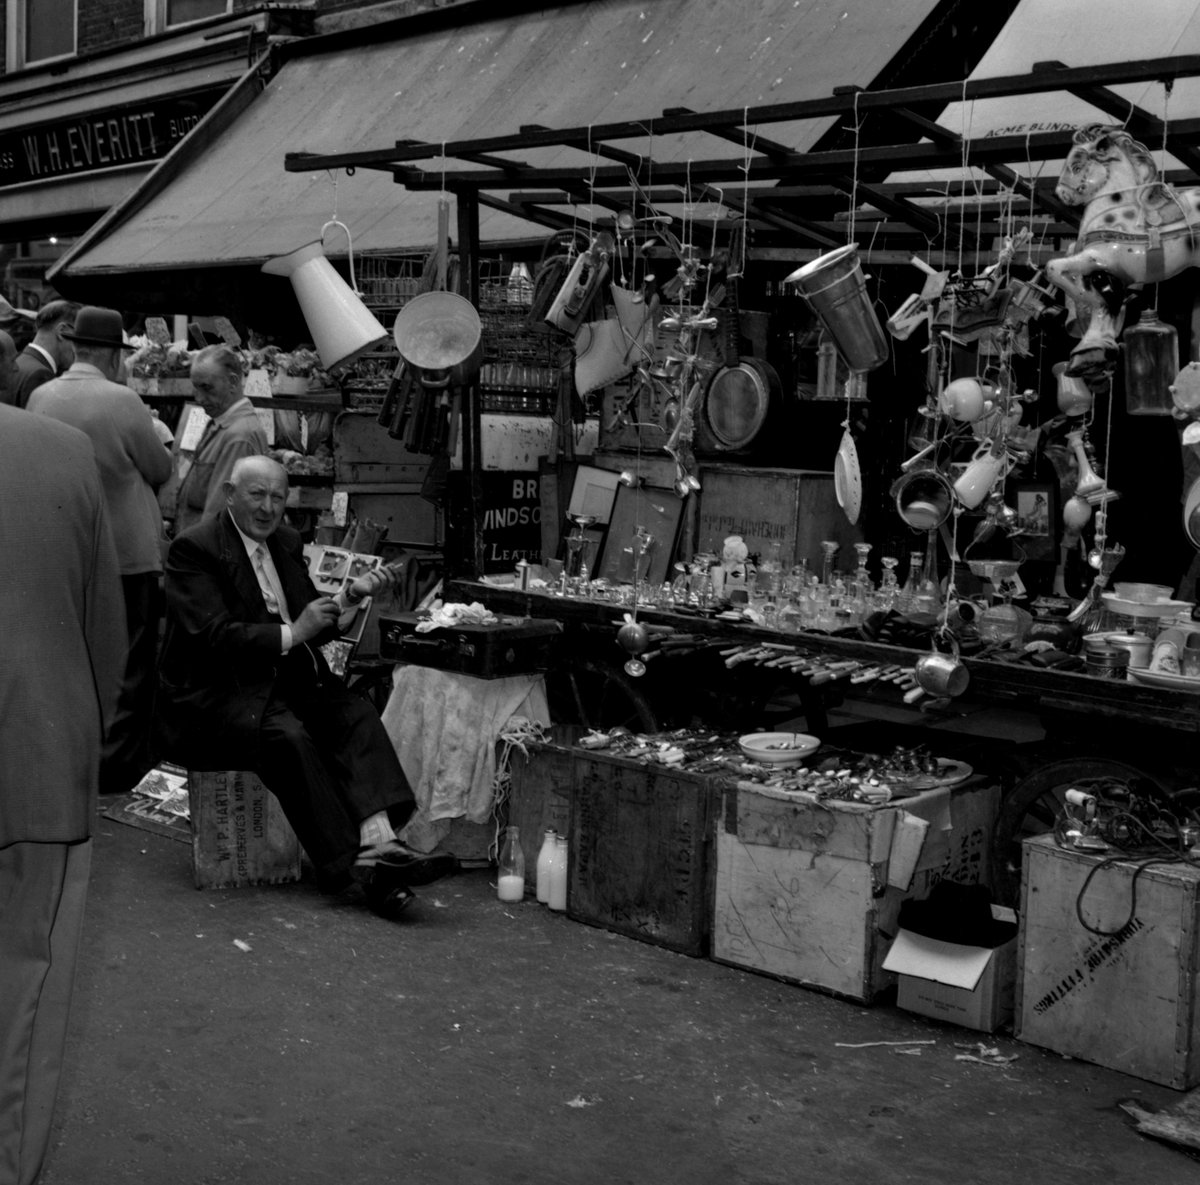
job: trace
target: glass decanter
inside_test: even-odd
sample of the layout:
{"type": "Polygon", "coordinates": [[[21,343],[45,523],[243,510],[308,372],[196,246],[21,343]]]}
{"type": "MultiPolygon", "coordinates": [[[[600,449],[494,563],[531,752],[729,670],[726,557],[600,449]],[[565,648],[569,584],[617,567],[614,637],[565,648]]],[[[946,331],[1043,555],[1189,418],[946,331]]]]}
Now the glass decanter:
{"type": "Polygon", "coordinates": [[[987,561],[969,561],[972,572],[990,581],[995,590],[1003,599],[999,604],[993,603],[979,616],[977,626],[979,637],[985,643],[997,645],[1009,642],[1019,642],[1028,631],[1032,623],[1032,616],[1026,611],[1011,603],[1016,589],[1015,577],[1020,567],[1020,560],[991,560],[987,561]]]}

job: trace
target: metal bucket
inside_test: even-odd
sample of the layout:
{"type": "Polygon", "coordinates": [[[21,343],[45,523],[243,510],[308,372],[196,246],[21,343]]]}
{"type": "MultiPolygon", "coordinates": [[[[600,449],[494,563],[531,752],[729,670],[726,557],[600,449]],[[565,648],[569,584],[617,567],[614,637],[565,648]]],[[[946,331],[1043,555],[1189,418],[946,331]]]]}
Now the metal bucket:
{"type": "Polygon", "coordinates": [[[398,314],[393,329],[393,336],[400,356],[422,375],[422,384],[427,387],[465,386],[477,377],[482,359],[481,322],[477,311],[470,302],[454,293],[436,291],[419,295],[411,299],[398,314]]]}
{"type": "Polygon", "coordinates": [[[795,283],[833,339],[851,371],[864,372],[875,369],[889,358],[889,348],[882,327],[866,291],[865,279],[857,255],[857,244],[849,244],[821,256],[788,275],[784,282],[795,283]]]}

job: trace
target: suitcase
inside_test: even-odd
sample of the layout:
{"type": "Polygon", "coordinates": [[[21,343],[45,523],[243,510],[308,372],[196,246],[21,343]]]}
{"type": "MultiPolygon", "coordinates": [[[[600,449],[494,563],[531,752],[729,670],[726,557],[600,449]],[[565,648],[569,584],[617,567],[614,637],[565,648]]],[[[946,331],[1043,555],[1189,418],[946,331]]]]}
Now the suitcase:
{"type": "Polygon", "coordinates": [[[420,665],[486,679],[498,678],[548,669],[553,659],[556,640],[563,630],[561,624],[555,620],[505,617],[489,625],[465,624],[438,628],[425,633],[415,632],[420,617],[414,613],[380,616],[380,656],[386,660],[420,665]]]}

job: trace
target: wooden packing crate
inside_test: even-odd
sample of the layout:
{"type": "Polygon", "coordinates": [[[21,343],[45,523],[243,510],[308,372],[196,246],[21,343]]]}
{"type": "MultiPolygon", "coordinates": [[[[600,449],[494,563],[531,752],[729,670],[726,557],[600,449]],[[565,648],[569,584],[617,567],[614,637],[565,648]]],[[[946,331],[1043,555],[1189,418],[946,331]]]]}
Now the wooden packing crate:
{"type": "Polygon", "coordinates": [[[193,771],[188,774],[194,880],[197,888],[242,886],[247,884],[288,882],[300,880],[300,845],[278,802],[255,774],[247,771],[193,771]]]}
{"type": "Polygon", "coordinates": [[[707,953],[709,931],[711,815],[720,779],[707,775],[690,774],[576,749],[573,764],[574,777],[569,852],[567,913],[574,919],[690,955],[707,953]]]}
{"type": "Polygon", "coordinates": [[[747,782],[726,787],[716,829],[712,949],[713,959],[867,1002],[896,981],[881,965],[896,931],[900,904],[909,897],[924,897],[940,878],[973,883],[987,882],[990,842],[1000,788],[978,776],[957,787],[933,789],[878,807],[846,802],[810,803],[774,797],[747,782]]]}
{"type": "Polygon", "coordinates": [[[546,829],[552,828],[561,835],[569,837],[573,776],[573,751],[566,742],[576,729],[555,725],[549,743],[529,743],[524,752],[514,747],[509,758],[510,783],[507,804],[507,824],[518,826],[520,839],[525,855],[525,877],[527,890],[536,891],[536,863],[546,829]]]}
{"type": "Polygon", "coordinates": [[[1023,1041],[1177,1089],[1200,1085],[1200,1043],[1197,1032],[1200,991],[1200,869],[1180,864],[1151,864],[1139,873],[1135,860],[1100,867],[1106,857],[1059,847],[1051,835],[1024,842],[1015,1033],[1023,1041]],[[1080,924],[1075,906],[1093,927],[1115,934],[1095,934],[1080,924]]]}
{"type": "Polygon", "coordinates": [[[699,477],[701,484],[695,551],[720,554],[725,537],[741,534],[751,554],[762,555],[768,544],[779,543],[781,562],[787,567],[807,559],[814,571],[820,571],[822,540],[836,540],[841,546],[836,566],[842,570],[852,570],[856,559],[852,544],[863,540],[861,527],[851,525],[837,502],[832,473],[806,470],[741,468],[708,464],[700,466],[699,477]]]}

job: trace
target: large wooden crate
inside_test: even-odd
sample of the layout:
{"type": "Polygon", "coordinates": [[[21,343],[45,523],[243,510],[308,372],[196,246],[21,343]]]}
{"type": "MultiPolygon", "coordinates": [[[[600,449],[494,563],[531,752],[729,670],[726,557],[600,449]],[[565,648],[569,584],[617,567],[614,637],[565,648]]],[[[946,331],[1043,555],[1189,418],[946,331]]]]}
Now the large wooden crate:
{"type": "Polygon", "coordinates": [[[1023,1041],[1180,1090],[1200,1085],[1200,1042],[1197,1031],[1200,996],[1200,869],[1182,864],[1152,864],[1140,870],[1136,860],[1100,867],[1104,857],[1059,847],[1051,835],[1024,842],[1015,1033],[1023,1041]],[[1084,919],[1101,934],[1090,932],[1078,919],[1077,906],[1084,919]]]}
{"type": "Polygon", "coordinates": [[[977,777],[958,787],[933,789],[878,808],[850,802],[804,803],[773,796],[744,784],[727,787],[716,829],[712,949],[713,959],[867,1002],[896,981],[881,965],[896,931],[900,904],[909,897],[923,897],[943,877],[967,883],[987,882],[990,836],[999,800],[998,786],[977,777]]]}
{"type": "Polygon", "coordinates": [[[712,776],[689,774],[577,750],[573,762],[574,777],[569,852],[567,912],[571,918],[690,955],[704,955],[708,949],[711,872],[709,857],[712,811],[719,781],[712,776]]]}
{"type": "Polygon", "coordinates": [[[725,538],[735,533],[742,536],[752,554],[763,554],[769,544],[779,543],[781,561],[787,566],[807,559],[815,570],[820,570],[822,540],[836,540],[841,546],[837,567],[850,571],[854,567],[853,543],[863,540],[861,527],[851,525],[837,502],[832,473],[807,470],[743,468],[716,464],[700,466],[701,485],[695,551],[720,553],[725,538]]]}
{"type": "Polygon", "coordinates": [[[527,890],[536,891],[536,860],[546,830],[551,828],[563,836],[569,836],[573,777],[573,752],[567,741],[575,730],[556,726],[549,743],[528,743],[523,750],[514,747],[509,757],[508,771],[510,780],[507,804],[507,824],[518,826],[520,838],[525,855],[525,875],[527,890]]]}
{"type": "Polygon", "coordinates": [[[193,871],[196,888],[231,887],[261,883],[280,883],[299,880],[301,874],[300,845],[279,804],[255,774],[245,771],[193,771],[188,774],[189,807],[192,832],[193,871]]]}

